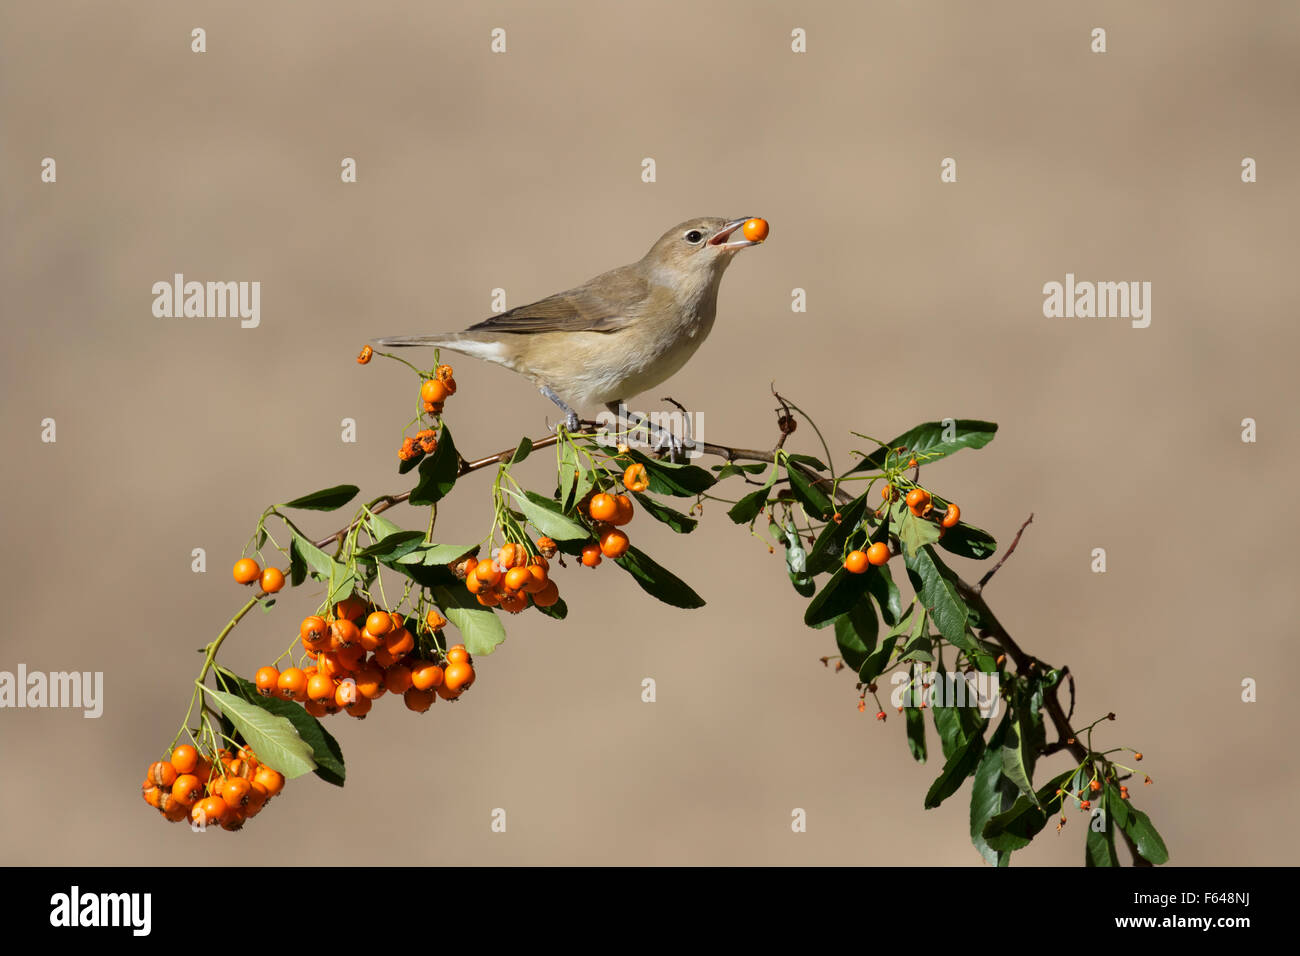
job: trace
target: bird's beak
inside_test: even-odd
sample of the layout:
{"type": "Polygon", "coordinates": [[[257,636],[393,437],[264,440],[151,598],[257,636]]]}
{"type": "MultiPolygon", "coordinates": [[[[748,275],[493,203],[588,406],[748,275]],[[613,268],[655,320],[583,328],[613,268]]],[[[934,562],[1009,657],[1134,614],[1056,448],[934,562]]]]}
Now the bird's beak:
{"type": "Polygon", "coordinates": [[[714,236],[708,240],[708,245],[720,246],[725,250],[737,250],[759,243],[742,238],[730,242],[726,241],[736,230],[740,229],[751,217],[746,216],[729,222],[714,236]]]}

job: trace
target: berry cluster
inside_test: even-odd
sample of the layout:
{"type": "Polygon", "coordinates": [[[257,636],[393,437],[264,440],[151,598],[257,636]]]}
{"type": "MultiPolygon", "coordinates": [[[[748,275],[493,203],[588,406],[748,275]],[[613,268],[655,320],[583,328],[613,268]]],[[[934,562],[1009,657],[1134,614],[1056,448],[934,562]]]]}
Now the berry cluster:
{"type": "MultiPolygon", "coordinates": [[[[457,387],[453,374],[453,369],[450,365],[442,364],[435,369],[434,378],[423,381],[420,390],[420,396],[423,413],[427,415],[441,415],[447,398],[456,393],[457,387]]],[[[437,448],[436,434],[433,430],[423,429],[413,437],[407,435],[399,452],[399,459],[404,462],[418,459],[433,452],[437,448]]]]}
{"type": "Polygon", "coordinates": [[[551,607],[559,601],[558,587],[549,576],[550,565],[545,552],[555,553],[555,543],[548,538],[543,538],[539,543],[539,553],[529,556],[526,545],[509,542],[498,549],[493,549],[489,558],[480,560],[468,557],[457,568],[458,573],[463,573],[467,588],[483,606],[500,608],[511,613],[518,613],[527,608],[529,601],[541,608],[551,607]]]}
{"type": "Polygon", "coordinates": [[[198,827],[219,824],[224,830],[240,830],[246,819],[257,815],[269,801],[284,788],[285,779],[279,772],[260,763],[248,747],[241,748],[236,754],[223,748],[213,757],[201,754],[193,745],[183,744],[173,749],[168,760],[155,762],[149,766],[142,787],[143,799],[171,823],[189,819],[198,827]]]}
{"type": "MultiPolygon", "coordinates": [[[[845,557],[844,568],[855,575],[865,573],[869,566],[880,566],[886,564],[892,555],[888,542],[880,541],[872,544],[865,550],[852,550],[845,557]]],[[[905,502],[912,515],[917,518],[928,518],[937,513],[930,492],[915,486],[906,495],[905,502]]],[[[937,519],[940,526],[940,536],[959,523],[961,516],[960,508],[954,503],[949,503],[937,519]]],[[[882,487],[882,498],[888,501],[897,500],[898,492],[891,483],[882,487]]],[[[914,457],[909,462],[909,467],[914,467],[917,461],[914,457]]],[[[876,517],[883,517],[883,511],[876,511],[876,517]]]]}
{"type": "Polygon", "coordinates": [[[256,561],[250,558],[240,558],[233,567],[233,576],[237,583],[248,585],[258,584],[265,593],[272,594],[281,590],[285,583],[284,573],[277,568],[269,567],[263,570],[256,561]]]}
{"type": "MultiPolygon", "coordinates": [[[[629,537],[620,527],[632,521],[634,509],[630,498],[625,494],[598,493],[590,497],[585,503],[584,509],[592,520],[595,540],[583,545],[580,561],[587,567],[595,567],[600,564],[603,556],[615,560],[626,554],[630,545],[629,537]]],[[[635,464],[628,468],[624,475],[624,485],[631,490],[642,490],[649,485],[643,465],[635,464]]]]}
{"type": "MultiPolygon", "coordinates": [[[[301,703],[307,712],[318,718],[345,711],[353,717],[364,718],[378,699],[388,693],[401,694],[408,709],[423,714],[439,696],[449,701],[458,698],[475,680],[475,671],[465,646],[456,644],[443,655],[432,636],[424,638],[422,651],[401,614],[377,609],[354,595],[336,605],[332,620],[314,614],[302,620],[299,633],[307,667],[292,666],[282,671],[271,665],[260,668],[254,677],[259,693],[301,703]]],[[[434,609],[424,620],[430,634],[437,634],[448,622],[434,609]]]]}

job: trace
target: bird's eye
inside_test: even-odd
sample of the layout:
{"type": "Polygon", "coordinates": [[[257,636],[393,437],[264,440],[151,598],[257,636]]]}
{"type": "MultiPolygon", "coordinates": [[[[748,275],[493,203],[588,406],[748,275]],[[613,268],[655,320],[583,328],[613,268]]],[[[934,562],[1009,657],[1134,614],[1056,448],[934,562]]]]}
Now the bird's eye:
{"type": "Polygon", "coordinates": [[[691,230],[685,233],[684,237],[690,244],[698,244],[703,238],[703,233],[697,230],[691,230]]]}

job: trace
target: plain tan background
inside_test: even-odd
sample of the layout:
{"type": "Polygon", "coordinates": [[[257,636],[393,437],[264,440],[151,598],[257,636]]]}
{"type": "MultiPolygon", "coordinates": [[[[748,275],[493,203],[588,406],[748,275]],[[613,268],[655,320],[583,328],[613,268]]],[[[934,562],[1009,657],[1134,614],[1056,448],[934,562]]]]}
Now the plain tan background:
{"type": "MultiPolygon", "coordinates": [[[[3,187],[3,575],[8,584],[0,669],[103,670],[107,705],[99,721],[65,711],[0,712],[0,861],[14,863],[760,864],[981,864],[967,837],[967,788],[937,812],[921,805],[941,762],[912,763],[897,718],[883,726],[856,711],[852,677],[822,669],[832,636],[805,629],[779,560],[710,504],[702,528],[687,539],[637,521],[633,540],[698,587],[710,605],[687,613],[654,603],[613,567],[563,573],[569,621],[522,615],[466,700],[418,718],[387,698],[364,723],[335,718],[350,770],[343,791],[305,777],[237,836],[167,825],[139,801],[138,780],[181,722],[200,648],[245,598],[227,572],[264,505],[346,480],[373,494],[410,487],[393,466],[414,380],[388,364],[354,365],[356,349],[374,335],[460,328],[486,316],[494,286],[519,305],[640,256],[664,229],[691,215],[765,215],[771,240],[739,256],[723,281],[718,326],[692,363],[661,390],[703,411],[712,441],[771,444],[771,382],[816,416],[844,462],[852,428],[883,436],[944,415],[999,421],[997,441],[930,470],[926,477],[1005,543],[1030,510],[1037,519],[987,594],[1023,646],[1077,674],[1080,717],[1118,711],[1100,742],[1142,748],[1157,785],[1133,788],[1182,865],[1295,861],[1292,657],[1298,606],[1294,581],[1296,176],[1299,6],[1268,3],[627,3],[327,4],[7,3],[0,12],[3,187]],[[153,318],[151,285],[178,272],[197,280],[261,280],[263,324],[153,318]],[[1041,286],[1069,272],[1083,279],[1152,281],[1153,323],[1043,318],[1041,286]],[[1110,53],[1089,53],[1092,27],[1108,29],[1110,53]],[[358,159],[359,184],[339,183],[342,157],[358,159]],[[942,157],[958,159],[958,184],[938,182],[942,157]],[[1258,159],[1260,182],[1240,183],[1241,157],[1258,159]],[[1107,548],[1109,573],[1089,573],[1091,548],[1107,548]],[[494,26],[508,29],[508,54],[488,53],[494,26]],[[1259,703],[1240,703],[1242,677],[1259,680],[1259,703]],[[190,572],[193,547],[208,549],[210,574],[190,572]],[[58,184],[38,181],[43,156],[58,160],[58,184]],[[790,313],[791,288],[808,289],[808,313],[790,313]],[[339,442],[341,418],[360,423],[356,445],[339,442]],[[1238,440],[1245,416],[1259,420],[1258,444],[1238,440]],[[808,54],[788,50],[794,26],[808,30],[808,54]],[[208,53],[189,52],[192,27],[207,29],[208,53]],[[58,444],[38,441],[45,416],[58,420],[58,444]],[[793,807],[808,810],[808,833],[790,833],[793,807]],[[644,156],[658,160],[658,183],[639,181],[644,156]],[[494,807],[508,810],[508,833],[489,832],[494,807]],[[645,676],[658,679],[658,703],[639,701],[645,676]]],[[[485,454],[542,431],[554,410],[520,377],[462,358],[447,418],[465,454],[485,454]]],[[[303,590],[238,629],[222,657],[246,674],[275,654],[318,597],[303,590]]],[[[439,517],[444,540],[477,540],[490,520],[489,480],[468,478],[439,517]]],[[[1060,837],[1047,832],[1017,862],[1081,864],[1082,816],[1060,837]]]]}

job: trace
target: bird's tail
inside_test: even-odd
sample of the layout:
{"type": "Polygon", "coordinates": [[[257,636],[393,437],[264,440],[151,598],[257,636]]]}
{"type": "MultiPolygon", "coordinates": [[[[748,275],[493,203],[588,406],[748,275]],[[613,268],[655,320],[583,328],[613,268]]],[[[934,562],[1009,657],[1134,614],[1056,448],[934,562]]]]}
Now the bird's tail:
{"type": "Polygon", "coordinates": [[[417,335],[384,337],[376,340],[376,345],[384,347],[416,347],[420,346],[443,348],[476,358],[500,363],[503,358],[501,345],[497,342],[480,340],[474,333],[454,332],[417,335]]]}

